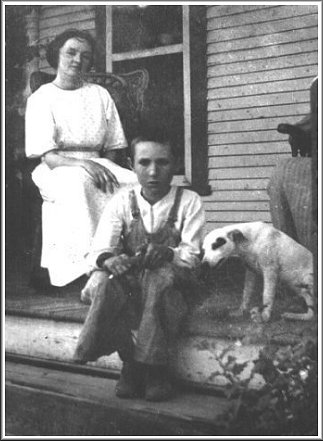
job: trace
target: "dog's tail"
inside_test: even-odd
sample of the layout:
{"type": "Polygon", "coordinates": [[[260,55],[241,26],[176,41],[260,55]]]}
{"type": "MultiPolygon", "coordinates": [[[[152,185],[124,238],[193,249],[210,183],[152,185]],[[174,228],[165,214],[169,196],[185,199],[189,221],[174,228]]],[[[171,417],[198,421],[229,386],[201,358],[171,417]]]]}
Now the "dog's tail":
{"type": "Polygon", "coordinates": [[[314,310],[314,300],[309,287],[304,287],[302,291],[303,291],[300,295],[305,301],[307,308],[307,312],[303,313],[299,313],[287,312],[282,314],[282,317],[287,319],[290,320],[297,320],[306,321],[311,320],[313,319],[315,315],[314,310]]]}
{"type": "Polygon", "coordinates": [[[313,308],[309,307],[306,313],[297,313],[287,312],[282,314],[282,317],[289,320],[295,320],[308,321],[313,319],[315,314],[313,308]]]}

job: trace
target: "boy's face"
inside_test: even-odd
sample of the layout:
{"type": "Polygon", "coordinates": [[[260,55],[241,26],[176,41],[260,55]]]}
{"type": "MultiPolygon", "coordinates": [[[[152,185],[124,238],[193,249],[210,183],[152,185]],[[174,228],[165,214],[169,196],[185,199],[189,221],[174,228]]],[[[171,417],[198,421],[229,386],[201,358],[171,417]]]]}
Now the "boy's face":
{"type": "Polygon", "coordinates": [[[174,172],[175,165],[175,161],[169,145],[165,145],[154,142],[142,141],[135,145],[134,160],[134,170],[137,175],[139,183],[141,184],[144,197],[151,203],[154,203],[163,198],[169,191],[174,172]]]}

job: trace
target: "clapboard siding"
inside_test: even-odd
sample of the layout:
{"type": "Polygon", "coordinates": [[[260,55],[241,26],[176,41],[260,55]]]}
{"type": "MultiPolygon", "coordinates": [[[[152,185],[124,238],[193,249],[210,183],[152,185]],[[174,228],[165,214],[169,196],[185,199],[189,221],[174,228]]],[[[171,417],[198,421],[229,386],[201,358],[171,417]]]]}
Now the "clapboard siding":
{"type": "Polygon", "coordinates": [[[76,14],[83,11],[88,11],[94,8],[88,6],[82,5],[67,5],[61,6],[57,5],[53,5],[51,6],[43,6],[41,9],[41,19],[48,19],[52,18],[65,16],[67,14],[72,14],[70,13],[76,14]]]}
{"type": "Polygon", "coordinates": [[[271,58],[267,57],[264,49],[263,59],[259,59],[250,61],[243,60],[242,62],[229,64],[229,61],[227,64],[212,66],[209,62],[208,67],[208,77],[225,77],[229,75],[239,74],[237,75],[248,74],[254,72],[266,72],[274,70],[279,70],[283,68],[289,67],[293,68],[297,66],[305,67],[317,63],[317,51],[313,49],[303,53],[304,54],[293,54],[293,58],[289,55],[281,57],[273,57],[271,58]]]}
{"type": "Polygon", "coordinates": [[[224,110],[226,109],[220,109],[216,111],[210,111],[208,114],[208,121],[211,123],[233,121],[241,121],[250,119],[254,120],[278,117],[284,117],[284,118],[296,116],[299,118],[300,116],[309,112],[310,108],[308,101],[304,103],[298,102],[297,106],[289,104],[282,104],[278,106],[267,106],[250,108],[234,109],[224,110]]]}
{"type": "MultiPolygon", "coordinates": [[[[248,96],[228,97],[222,100],[217,98],[215,94],[213,94],[213,99],[209,98],[208,105],[208,110],[211,111],[219,109],[221,110],[230,109],[237,109],[252,108],[256,109],[263,106],[275,106],[283,104],[288,104],[309,103],[307,83],[303,85],[304,89],[297,91],[287,92],[283,91],[279,93],[269,93],[257,96],[256,101],[254,96],[248,96]]],[[[208,92],[211,94],[212,90],[208,92]]]]}
{"type": "MultiPolygon", "coordinates": [[[[281,116],[275,117],[261,118],[255,119],[255,118],[243,120],[233,121],[229,121],[209,122],[209,128],[208,133],[212,134],[223,133],[227,133],[229,130],[231,133],[236,132],[241,133],[241,131],[253,131],[272,130],[276,130],[278,124],[282,122],[281,116]]],[[[300,118],[302,116],[305,116],[305,112],[304,115],[301,114],[297,115],[290,115],[287,120],[291,123],[297,122],[300,118]]]]}
{"type": "MultiPolygon", "coordinates": [[[[284,44],[288,44],[292,40],[294,36],[294,29],[288,31],[282,32],[278,34],[266,34],[259,36],[255,36],[246,38],[239,40],[229,40],[221,42],[214,40],[209,39],[208,53],[212,53],[213,48],[215,44],[217,53],[240,50],[248,50],[252,47],[256,46],[263,47],[268,47],[274,45],[284,44]]],[[[297,36],[299,40],[304,41],[312,39],[317,38],[318,34],[318,30],[317,26],[311,26],[313,27],[303,28],[299,29],[297,36]]]]}
{"type": "MultiPolygon", "coordinates": [[[[215,17],[217,18],[221,17],[236,15],[240,14],[245,13],[245,6],[243,5],[220,5],[218,6],[208,7],[207,12],[207,16],[208,20],[209,20],[215,17]]],[[[258,6],[254,5],[248,7],[248,11],[252,11],[254,10],[268,8],[273,7],[271,6],[263,6],[265,5],[258,6]]]]}
{"type": "Polygon", "coordinates": [[[249,142],[246,150],[246,144],[237,143],[239,144],[221,145],[210,145],[208,150],[209,152],[209,157],[215,157],[219,158],[221,156],[238,156],[242,158],[246,155],[255,155],[257,156],[265,154],[273,154],[277,155],[290,150],[289,144],[287,142],[288,135],[282,135],[281,141],[277,142],[255,143],[249,142]],[[284,149],[283,147],[283,143],[287,143],[284,149]]]}
{"type": "Polygon", "coordinates": [[[258,201],[258,200],[254,202],[250,201],[227,201],[219,200],[221,201],[204,202],[204,207],[207,212],[216,212],[239,211],[265,211],[269,209],[269,201],[258,201]]]}
{"type": "MultiPolygon", "coordinates": [[[[216,202],[222,201],[224,202],[237,201],[235,202],[247,201],[251,202],[254,201],[268,201],[267,191],[263,190],[219,190],[216,195],[216,202]]],[[[212,205],[209,205],[214,203],[214,195],[204,196],[204,203],[207,208],[212,209],[212,205]]]]}
{"type": "Polygon", "coordinates": [[[287,136],[277,133],[277,125],[282,122],[295,123],[309,112],[309,87],[318,70],[318,7],[314,5],[290,5],[216,5],[207,7],[208,120],[209,182],[212,192],[204,201],[208,223],[208,230],[231,223],[259,220],[270,222],[269,204],[267,191],[268,181],[273,169],[277,163],[291,154],[287,136]]]}
{"type": "Polygon", "coordinates": [[[289,153],[281,153],[279,154],[250,155],[236,156],[223,156],[219,157],[215,156],[209,158],[209,163],[210,169],[216,169],[238,167],[247,167],[245,168],[253,167],[272,166],[276,165],[277,161],[281,160],[282,158],[290,156],[289,153]]]}
{"type": "MultiPolygon", "coordinates": [[[[220,77],[209,72],[208,85],[209,89],[216,88],[221,82],[221,87],[231,87],[235,85],[245,85],[251,82],[255,84],[264,82],[264,72],[246,72],[234,75],[220,77]]],[[[265,81],[268,82],[283,80],[293,78],[297,79],[306,77],[311,77],[316,76],[317,70],[317,65],[313,63],[314,64],[304,65],[297,67],[289,68],[291,67],[270,70],[266,68],[265,75],[265,81]]]]}
{"type": "MultiPolygon", "coordinates": [[[[236,27],[237,25],[242,26],[248,26],[252,23],[256,24],[258,28],[260,24],[275,21],[280,21],[284,19],[289,19],[292,17],[302,17],[310,14],[317,15],[317,5],[294,5],[290,4],[288,5],[280,6],[280,5],[269,8],[264,7],[254,10],[247,5],[236,14],[236,6],[232,5],[231,14],[224,16],[217,17],[216,14],[212,17],[208,17],[207,29],[210,30],[229,28],[236,27]]],[[[217,6],[213,7],[217,9],[217,6]]]]}
{"type": "MultiPolygon", "coordinates": [[[[42,6],[40,10],[39,29],[39,40],[42,44],[46,44],[58,34],[69,28],[72,28],[89,31],[95,36],[95,11],[94,6],[88,6],[80,5],[76,6],[68,5],[57,5],[53,6],[42,6]]],[[[48,72],[52,72],[52,70],[45,59],[41,58],[39,67],[40,69],[48,72]]]]}
{"type": "MultiPolygon", "coordinates": [[[[269,178],[271,174],[273,166],[269,165],[268,166],[248,167],[244,166],[240,167],[229,167],[213,169],[210,169],[209,174],[210,179],[220,179],[224,180],[239,179],[269,178]]],[[[280,161],[278,157],[276,162],[280,161]]]]}
{"type": "Polygon", "coordinates": [[[239,30],[239,36],[235,31],[235,27],[224,29],[211,29],[208,33],[208,42],[221,42],[233,40],[238,40],[245,37],[247,39],[255,36],[259,37],[271,35],[278,33],[283,33],[291,29],[295,31],[305,29],[314,25],[317,24],[317,15],[315,14],[302,15],[304,16],[295,17],[291,16],[287,18],[280,20],[269,21],[261,24],[262,25],[256,28],[253,24],[242,27],[239,30]]]}
{"type": "Polygon", "coordinates": [[[265,58],[264,57],[264,50],[266,58],[279,57],[287,55],[293,55],[305,53],[313,50],[317,50],[317,39],[310,39],[305,41],[301,41],[272,46],[263,48],[263,47],[248,50],[246,49],[234,51],[230,51],[230,55],[224,52],[216,53],[209,53],[208,59],[209,65],[213,65],[230,64],[238,62],[265,58]]]}
{"type": "Polygon", "coordinates": [[[56,35],[60,32],[68,28],[86,29],[95,33],[95,10],[93,6],[86,6],[82,5],[76,6],[66,6],[58,5],[56,6],[42,6],[40,13],[39,30],[40,40],[49,39],[56,35]]]}
{"type": "Polygon", "coordinates": [[[243,127],[241,124],[241,132],[231,132],[225,133],[211,134],[208,136],[209,144],[212,145],[225,145],[229,144],[242,143],[246,144],[246,153],[248,150],[248,143],[270,142],[275,140],[279,142],[282,138],[282,135],[275,130],[255,131],[242,131],[243,127]]]}
{"type": "Polygon", "coordinates": [[[245,97],[264,95],[280,92],[292,92],[306,89],[308,90],[312,77],[304,73],[304,77],[296,79],[293,78],[282,81],[267,81],[264,74],[264,82],[260,84],[259,83],[253,84],[240,85],[222,88],[219,81],[218,87],[212,87],[209,91],[209,99],[219,99],[239,97],[245,97]]]}
{"type": "MultiPolygon", "coordinates": [[[[230,220],[228,223],[228,215],[226,211],[208,211],[207,214],[209,223],[221,223],[221,225],[226,225],[229,223],[246,222],[250,222],[250,215],[253,221],[260,221],[269,222],[271,221],[269,211],[253,211],[242,210],[240,211],[230,211],[231,215],[230,216],[230,220]]],[[[214,225],[210,227],[216,228],[220,225],[214,225]]]]}
{"type": "MultiPolygon", "coordinates": [[[[233,176],[229,179],[221,179],[223,180],[215,179],[209,179],[209,183],[212,189],[217,192],[222,191],[242,190],[240,191],[249,190],[253,191],[256,190],[261,190],[266,191],[267,187],[267,178],[253,178],[235,179],[233,176]]],[[[216,200],[218,194],[213,194],[207,198],[210,200],[216,200]]]]}

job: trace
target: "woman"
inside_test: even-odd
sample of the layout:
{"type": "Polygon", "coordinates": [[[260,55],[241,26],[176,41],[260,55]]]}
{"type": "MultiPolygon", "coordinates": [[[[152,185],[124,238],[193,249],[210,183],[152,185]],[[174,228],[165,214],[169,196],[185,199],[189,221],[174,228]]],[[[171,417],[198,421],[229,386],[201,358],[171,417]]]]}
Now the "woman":
{"type": "Polygon", "coordinates": [[[51,284],[57,286],[64,286],[86,273],[88,269],[84,258],[88,250],[102,211],[115,189],[123,185],[137,182],[135,174],[131,171],[121,167],[114,163],[117,151],[128,147],[116,107],[109,93],[99,85],[87,83],[82,76],[92,68],[95,46],[91,35],[86,32],[75,30],[68,30],[57,36],[50,44],[47,51],[47,60],[57,73],[53,82],[42,86],[28,98],[26,112],[26,156],[31,157],[41,157],[41,162],[32,173],[32,177],[39,189],[43,199],[42,215],[43,243],[41,267],[48,268],[51,284]]]}

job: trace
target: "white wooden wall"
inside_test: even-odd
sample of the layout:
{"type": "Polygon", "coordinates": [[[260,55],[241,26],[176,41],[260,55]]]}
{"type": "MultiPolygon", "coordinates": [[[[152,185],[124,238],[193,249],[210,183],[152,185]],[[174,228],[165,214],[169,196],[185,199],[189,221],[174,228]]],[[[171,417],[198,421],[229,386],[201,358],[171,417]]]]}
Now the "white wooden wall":
{"type": "Polygon", "coordinates": [[[296,122],[309,111],[309,87],[312,80],[317,74],[317,41],[318,35],[317,22],[317,5],[289,5],[216,5],[207,7],[208,75],[208,133],[209,155],[209,182],[212,188],[212,195],[204,198],[209,230],[230,223],[258,220],[270,222],[268,199],[266,188],[270,174],[275,164],[283,158],[291,155],[287,137],[278,133],[276,127],[281,122],[296,122]]]}

